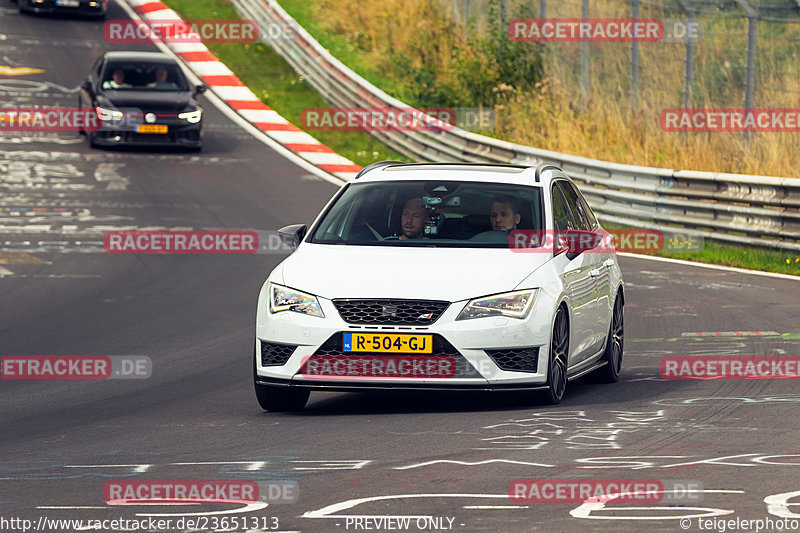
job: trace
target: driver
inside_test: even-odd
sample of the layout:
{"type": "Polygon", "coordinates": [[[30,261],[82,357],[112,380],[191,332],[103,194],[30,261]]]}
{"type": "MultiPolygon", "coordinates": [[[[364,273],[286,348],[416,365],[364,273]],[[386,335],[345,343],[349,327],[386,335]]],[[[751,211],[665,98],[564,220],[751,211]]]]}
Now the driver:
{"type": "Polygon", "coordinates": [[[401,221],[402,235],[398,236],[400,240],[420,239],[423,238],[425,223],[428,218],[428,214],[423,204],[423,200],[419,197],[409,199],[404,206],[401,217],[401,221]]]}
{"type": "Polygon", "coordinates": [[[113,71],[112,78],[113,79],[103,82],[103,89],[110,89],[129,88],[132,86],[125,82],[125,71],[121,68],[117,68],[113,71]]]}

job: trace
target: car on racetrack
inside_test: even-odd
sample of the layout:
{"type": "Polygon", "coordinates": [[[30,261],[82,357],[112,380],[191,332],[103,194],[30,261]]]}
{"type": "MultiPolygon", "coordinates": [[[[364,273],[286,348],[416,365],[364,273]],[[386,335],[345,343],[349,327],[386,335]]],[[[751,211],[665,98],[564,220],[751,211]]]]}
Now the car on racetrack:
{"type": "Polygon", "coordinates": [[[106,16],[109,0],[15,0],[17,1],[20,12],[70,14],[103,18],[106,16]]]}
{"type": "Polygon", "coordinates": [[[80,86],[78,106],[95,108],[100,129],[85,132],[92,146],[136,145],[141,146],[172,146],[198,150],[202,148],[202,109],[196,98],[207,89],[204,85],[192,86],[177,61],[167,54],[159,52],[133,52],[114,51],[104,53],[95,62],[87,79],[80,86]]]}
{"type": "Polygon", "coordinates": [[[521,390],[523,398],[542,398],[553,405],[562,399],[568,382],[588,374],[607,382],[617,382],[622,366],[624,285],[613,244],[596,246],[596,240],[578,245],[573,235],[599,235],[604,232],[575,183],[557,167],[442,163],[414,164],[379,162],[365,168],[338,191],[309,228],[301,223],[279,229],[281,240],[295,251],[270,273],[258,296],[253,367],[255,391],[260,407],[276,412],[303,409],[312,390],[362,391],[380,389],[483,390],[521,390]]]}

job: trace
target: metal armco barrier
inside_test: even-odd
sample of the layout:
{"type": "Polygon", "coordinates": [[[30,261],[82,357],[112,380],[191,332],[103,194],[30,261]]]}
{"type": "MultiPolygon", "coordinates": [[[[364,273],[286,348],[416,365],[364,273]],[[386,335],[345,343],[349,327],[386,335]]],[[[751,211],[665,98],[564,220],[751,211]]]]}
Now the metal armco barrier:
{"type": "MultiPolygon", "coordinates": [[[[670,230],[746,245],[757,245],[790,250],[800,250],[800,179],[664,169],[611,163],[544,150],[512,143],[453,128],[446,131],[375,131],[370,133],[399,152],[416,161],[480,162],[533,165],[543,162],[556,164],[576,180],[587,199],[602,220],[641,227],[670,230]]],[[[233,4],[243,18],[256,20],[261,28],[262,41],[276,50],[333,106],[347,107],[409,108],[406,104],[388,95],[359,76],[335,58],[289,16],[275,0],[233,0],[233,4]]]]}

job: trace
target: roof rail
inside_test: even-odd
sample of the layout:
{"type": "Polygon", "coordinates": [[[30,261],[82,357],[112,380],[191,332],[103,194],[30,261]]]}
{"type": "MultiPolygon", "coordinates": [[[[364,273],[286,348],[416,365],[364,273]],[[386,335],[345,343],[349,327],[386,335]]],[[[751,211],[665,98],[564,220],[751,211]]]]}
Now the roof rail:
{"type": "Polygon", "coordinates": [[[356,175],[354,179],[357,179],[371,170],[382,167],[395,164],[407,164],[401,161],[391,160],[385,160],[383,161],[375,162],[365,167],[356,175]]]}
{"type": "Polygon", "coordinates": [[[535,168],[535,180],[537,183],[540,182],[540,177],[542,173],[546,170],[551,169],[557,170],[563,172],[561,168],[556,165],[544,162],[538,164],[535,168]]]}

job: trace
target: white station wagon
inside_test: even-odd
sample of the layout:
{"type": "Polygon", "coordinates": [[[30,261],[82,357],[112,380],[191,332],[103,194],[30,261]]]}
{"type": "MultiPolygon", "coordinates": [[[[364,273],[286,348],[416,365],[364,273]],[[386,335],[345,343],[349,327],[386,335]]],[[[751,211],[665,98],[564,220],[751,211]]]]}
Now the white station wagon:
{"type": "Polygon", "coordinates": [[[310,227],[299,224],[280,229],[281,239],[295,251],[273,270],[259,292],[253,365],[256,397],[262,408],[272,411],[302,410],[312,390],[362,391],[376,389],[465,390],[528,390],[548,403],[559,403],[569,381],[593,372],[605,382],[618,381],[623,355],[623,280],[613,246],[586,245],[582,237],[604,232],[575,184],[558,167],[543,164],[536,167],[472,164],[407,164],[387,161],[368,166],[339,190],[310,227]],[[574,234],[580,234],[582,246],[575,246],[574,234]]]}

